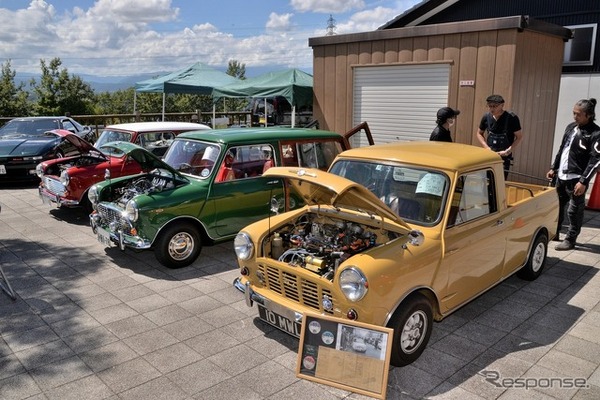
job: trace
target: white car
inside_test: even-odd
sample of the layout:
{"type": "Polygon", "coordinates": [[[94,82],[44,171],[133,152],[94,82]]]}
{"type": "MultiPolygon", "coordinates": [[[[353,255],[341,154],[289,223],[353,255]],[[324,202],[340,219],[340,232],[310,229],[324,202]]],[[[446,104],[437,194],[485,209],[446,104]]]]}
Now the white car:
{"type": "Polygon", "coordinates": [[[359,352],[366,352],[367,348],[366,344],[363,338],[359,337],[353,339],[352,346],[353,350],[359,352]]]}

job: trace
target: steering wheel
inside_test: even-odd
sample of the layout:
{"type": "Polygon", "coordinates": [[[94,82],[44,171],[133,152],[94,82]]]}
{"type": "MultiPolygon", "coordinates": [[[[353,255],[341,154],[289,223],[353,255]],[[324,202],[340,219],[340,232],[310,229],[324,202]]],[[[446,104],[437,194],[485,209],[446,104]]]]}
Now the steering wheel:
{"type": "Polygon", "coordinates": [[[193,168],[190,164],[186,163],[181,163],[178,168],[179,171],[190,170],[193,168]]]}

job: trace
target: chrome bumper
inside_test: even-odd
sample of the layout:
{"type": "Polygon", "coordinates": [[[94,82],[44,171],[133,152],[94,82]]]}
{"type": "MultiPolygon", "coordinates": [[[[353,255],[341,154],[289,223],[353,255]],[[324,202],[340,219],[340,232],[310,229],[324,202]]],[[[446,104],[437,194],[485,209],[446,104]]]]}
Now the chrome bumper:
{"type": "Polygon", "coordinates": [[[302,322],[303,314],[287,308],[276,303],[259,294],[252,290],[249,283],[243,284],[238,276],[233,282],[233,286],[245,295],[246,305],[252,308],[254,301],[266,308],[293,321],[302,322]]]}
{"type": "Polygon", "coordinates": [[[38,191],[40,199],[42,200],[43,204],[46,204],[50,206],[56,206],[57,208],[63,206],[63,205],[69,207],[74,206],[78,206],[79,202],[75,200],[70,200],[62,198],[58,195],[54,194],[43,187],[38,187],[38,191]]]}
{"type": "Polygon", "coordinates": [[[127,235],[120,229],[113,231],[108,227],[104,227],[100,225],[101,216],[96,213],[93,213],[89,215],[90,221],[90,225],[94,234],[98,234],[98,230],[101,229],[110,236],[110,240],[120,248],[121,251],[128,247],[133,249],[144,250],[151,248],[151,242],[138,236],[127,235]]]}

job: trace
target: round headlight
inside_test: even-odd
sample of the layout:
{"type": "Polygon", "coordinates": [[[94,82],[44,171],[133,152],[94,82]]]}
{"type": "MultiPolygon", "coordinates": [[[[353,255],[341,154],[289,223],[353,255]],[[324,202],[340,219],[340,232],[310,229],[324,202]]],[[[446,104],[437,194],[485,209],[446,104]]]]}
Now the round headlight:
{"type": "Polygon", "coordinates": [[[91,204],[96,204],[98,200],[98,190],[96,185],[92,185],[88,192],[88,198],[91,204]]]}
{"type": "Polygon", "coordinates": [[[135,222],[138,218],[138,207],[135,201],[136,200],[130,200],[126,205],[124,213],[124,216],[131,221],[135,222]]]}
{"type": "Polygon", "coordinates": [[[70,179],[68,174],[67,170],[63,170],[60,175],[60,181],[64,186],[68,185],[70,179]]]}
{"type": "Polygon", "coordinates": [[[43,174],[43,167],[42,163],[40,163],[36,165],[36,173],[38,177],[42,178],[43,174]]]}
{"type": "Polygon", "coordinates": [[[349,301],[355,302],[361,300],[367,292],[368,288],[367,280],[363,273],[357,267],[351,267],[344,270],[340,273],[339,284],[342,292],[349,301]]]}
{"type": "Polygon", "coordinates": [[[239,259],[244,260],[248,260],[252,256],[253,252],[253,244],[248,234],[244,232],[239,232],[236,236],[234,240],[234,249],[236,254],[239,259]]]}

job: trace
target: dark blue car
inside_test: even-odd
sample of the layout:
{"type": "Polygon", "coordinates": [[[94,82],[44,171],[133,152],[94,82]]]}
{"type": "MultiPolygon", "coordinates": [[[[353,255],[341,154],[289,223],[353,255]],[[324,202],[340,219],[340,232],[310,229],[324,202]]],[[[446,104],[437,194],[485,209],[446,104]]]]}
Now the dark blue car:
{"type": "Polygon", "coordinates": [[[33,117],[15,118],[6,123],[0,130],[0,182],[34,181],[38,179],[35,169],[37,164],[45,160],[79,154],[78,150],[68,142],[64,141],[62,137],[53,133],[52,130],[59,129],[68,130],[89,141],[93,141],[93,132],[89,127],[81,125],[68,116],[52,116],[50,117],[33,117]]]}

